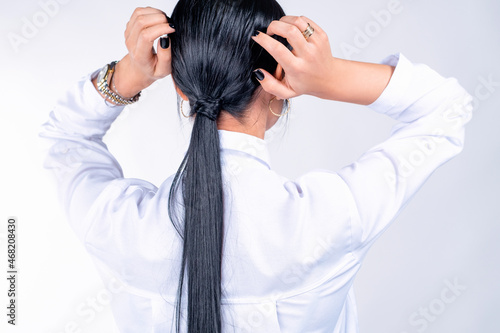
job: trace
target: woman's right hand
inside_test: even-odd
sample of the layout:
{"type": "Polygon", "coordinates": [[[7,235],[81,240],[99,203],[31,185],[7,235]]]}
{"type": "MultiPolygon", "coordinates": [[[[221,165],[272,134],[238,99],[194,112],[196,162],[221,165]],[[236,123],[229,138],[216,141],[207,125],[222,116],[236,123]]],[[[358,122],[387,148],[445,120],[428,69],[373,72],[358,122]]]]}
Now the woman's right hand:
{"type": "Polygon", "coordinates": [[[328,37],[322,29],[310,19],[302,16],[284,16],[278,21],[274,21],[268,26],[267,34],[260,33],[252,38],[272,55],[281,66],[286,74],[284,79],[280,81],[263,69],[259,69],[265,76],[261,83],[263,89],[281,99],[291,98],[304,94],[312,95],[325,98],[330,84],[330,74],[334,71],[335,59],[332,55],[328,37]],[[292,47],[292,51],[270,36],[278,35],[287,39],[292,47]],[[307,40],[302,33],[308,28],[308,23],[315,31],[307,40]]]}
{"type": "Polygon", "coordinates": [[[157,52],[154,51],[153,44],[158,37],[175,32],[175,29],[170,26],[165,13],[158,9],[147,7],[145,8],[136,8],[127,24],[125,32],[125,43],[129,53],[117,64],[113,80],[115,86],[120,95],[127,98],[134,96],[157,80],[167,76],[171,73],[171,51],[170,47],[163,49],[159,39],[157,47],[157,52]]]}
{"type": "Polygon", "coordinates": [[[267,34],[261,33],[252,38],[272,55],[283,69],[286,75],[281,81],[261,68],[260,70],[265,76],[260,82],[264,90],[280,99],[285,99],[307,94],[326,99],[366,105],[373,103],[381,94],[388,84],[394,71],[394,67],[387,65],[351,61],[333,57],[327,35],[321,28],[311,20],[305,17],[285,16],[278,21],[274,21],[268,26],[267,34]],[[275,34],[286,38],[292,47],[292,51],[270,36],[275,34]],[[314,28],[314,32],[307,40],[302,33],[308,28],[309,23],[314,28]]]}

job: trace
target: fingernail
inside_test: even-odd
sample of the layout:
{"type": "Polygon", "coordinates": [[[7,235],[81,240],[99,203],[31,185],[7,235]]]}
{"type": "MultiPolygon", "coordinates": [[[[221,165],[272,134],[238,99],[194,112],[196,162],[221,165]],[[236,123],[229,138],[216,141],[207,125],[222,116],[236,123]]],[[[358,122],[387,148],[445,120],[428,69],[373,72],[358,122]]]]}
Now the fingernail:
{"type": "Polygon", "coordinates": [[[260,31],[256,30],[255,29],[252,36],[254,36],[254,37],[259,35],[260,33],[260,31]]]}
{"type": "Polygon", "coordinates": [[[167,37],[164,37],[160,38],[160,44],[161,48],[166,49],[169,47],[169,38],[167,37]]]}
{"type": "Polygon", "coordinates": [[[175,29],[175,25],[173,23],[169,23],[169,26],[173,29],[175,29]]]}
{"type": "Polygon", "coordinates": [[[256,78],[260,81],[262,81],[265,77],[264,73],[259,69],[258,69],[254,71],[254,74],[256,78]]]}

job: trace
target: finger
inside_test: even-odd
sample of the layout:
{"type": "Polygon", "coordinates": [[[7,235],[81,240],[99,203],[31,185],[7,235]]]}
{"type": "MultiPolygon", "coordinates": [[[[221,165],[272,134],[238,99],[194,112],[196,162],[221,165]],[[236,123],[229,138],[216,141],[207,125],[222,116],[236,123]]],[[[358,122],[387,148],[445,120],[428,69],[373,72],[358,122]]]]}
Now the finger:
{"type": "Polygon", "coordinates": [[[167,18],[163,12],[155,12],[157,13],[146,14],[137,16],[133,22],[128,28],[125,33],[126,41],[132,45],[136,43],[138,37],[142,30],[158,24],[167,23],[167,18]]]}
{"type": "MultiPolygon", "coordinates": [[[[280,21],[281,21],[294,25],[299,29],[301,33],[305,31],[308,27],[308,25],[312,25],[311,26],[314,30],[314,31],[313,35],[322,36],[326,34],[320,26],[310,19],[304,16],[285,16],[280,19],[280,21]]],[[[314,36],[310,36],[307,40],[309,42],[315,42],[321,39],[319,38],[311,38],[314,36]]]]}
{"type": "Polygon", "coordinates": [[[141,62],[147,61],[151,55],[153,44],[155,40],[161,36],[166,34],[173,33],[175,30],[166,23],[155,25],[142,30],[141,31],[138,37],[134,54],[134,58],[141,62]]]}
{"type": "Polygon", "coordinates": [[[163,12],[157,9],[150,7],[139,7],[134,10],[134,11],[129,21],[126,26],[125,37],[127,37],[130,33],[130,27],[132,27],[139,16],[144,15],[160,13],[164,13],[163,12]]]}
{"type": "Polygon", "coordinates": [[[322,33],[324,32],[320,26],[310,19],[304,16],[284,16],[279,20],[297,26],[300,30],[301,32],[307,29],[309,23],[315,30],[315,32],[319,32],[322,33]]]}
{"type": "Polygon", "coordinates": [[[295,57],[289,49],[281,43],[270,36],[260,32],[257,36],[253,36],[252,39],[265,49],[286,71],[295,61],[295,57]]]}
{"type": "Polygon", "coordinates": [[[303,49],[307,47],[307,42],[298,27],[292,24],[284,22],[278,21],[273,21],[268,27],[267,31],[267,35],[271,36],[278,35],[287,39],[293,49],[292,53],[298,55],[299,55],[303,49]]]}
{"type": "Polygon", "coordinates": [[[279,20],[282,22],[290,24],[296,26],[302,33],[308,26],[308,21],[302,16],[284,16],[279,20]]]}
{"type": "Polygon", "coordinates": [[[157,12],[153,13],[145,14],[136,16],[132,22],[131,20],[125,32],[125,36],[127,40],[132,43],[135,43],[140,32],[142,30],[154,25],[159,24],[166,23],[167,21],[166,15],[162,12],[157,12]]]}
{"type": "Polygon", "coordinates": [[[324,30],[322,29],[320,25],[319,25],[311,19],[307,17],[303,16],[300,17],[302,18],[308,23],[315,29],[315,34],[317,31],[317,33],[322,35],[325,34],[324,30]]]}
{"type": "Polygon", "coordinates": [[[259,81],[263,89],[267,92],[275,96],[280,99],[285,99],[295,97],[295,92],[284,84],[283,82],[278,80],[272,75],[264,69],[258,69],[263,75],[264,73],[264,78],[259,81]]]}
{"type": "Polygon", "coordinates": [[[155,73],[153,74],[157,77],[164,77],[170,74],[171,72],[171,49],[170,44],[169,37],[165,37],[169,43],[167,48],[162,48],[160,44],[162,40],[158,40],[157,49],[157,64],[155,68],[155,73]]]}

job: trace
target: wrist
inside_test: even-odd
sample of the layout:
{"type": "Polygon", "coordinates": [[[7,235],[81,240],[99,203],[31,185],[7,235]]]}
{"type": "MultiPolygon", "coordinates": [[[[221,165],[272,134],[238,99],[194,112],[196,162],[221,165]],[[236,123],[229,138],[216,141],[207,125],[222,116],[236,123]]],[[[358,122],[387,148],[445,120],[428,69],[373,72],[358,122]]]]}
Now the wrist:
{"type": "Polygon", "coordinates": [[[111,86],[116,67],[117,61],[113,61],[102,68],[96,78],[92,80],[93,84],[101,95],[103,96],[105,103],[111,102],[114,105],[129,105],[137,102],[141,95],[140,90],[137,94],[130,98],[125,98],[112,89],[111,86]]]}
{"type": "Polygon", "coordinates": [[[394,71],[394,67],[387,65],[354,61],[337,58],[333,58],[330,76],[328,99],[345,102],[364,105],[368,105],[374,102],[382,94],[389,82],[394,71]]]}
{"type": "Polygon", "coordinates": [[[345,71],[346,60],[340,58],[336,58],[332,56],[330,60],[326,65],[324,73],[325,73],[324,77],[326,81],[321,85],[323,90],[318,93],[317,96],[324,99],[333,100],[337,100],[343,95],[342,76],[345,71]]]}
{"type": "Polygon", "coordinates": [[[133,66],[132,66],[129,55],[126,55],[122,60],[117,63],[111,84],[112,89],[121,96],[125,98],[131,98],[136,95],[144,89],[148,87],[153,83],[154,83],[155,79],[145,77],[145,75],[139,70],[133,66]]]}

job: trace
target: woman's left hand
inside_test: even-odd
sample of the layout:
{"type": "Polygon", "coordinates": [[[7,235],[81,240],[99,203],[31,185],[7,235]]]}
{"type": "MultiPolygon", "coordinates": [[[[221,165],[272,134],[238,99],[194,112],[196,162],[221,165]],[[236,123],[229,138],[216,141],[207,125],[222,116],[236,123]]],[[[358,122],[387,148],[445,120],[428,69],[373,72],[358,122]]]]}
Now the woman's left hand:
{"type": "Polygon", "coordinates": [[[318,97],[327,98],[330,92],[331,79],[334,74],[334,65],[335,59],[332,55],[327,34],[314,21],[302,16],[284,16],[278,21],[271,22],[267,29],[267,34],[262,33],[252,38],[270,53],[284,70],[286,75],[281,82],[271,74],[260,68],[265,77],[260,81],[264,90],[276,96],[280,99],[284,99],[299,96],[305,94],[313,95],[318,97]],[[292,51],[270,36],[275,34],[287,39],[293,49],[292,51]],[[307,38],[302,34],[310,25],[315,31],[307,38]]]}
{"type": "Polygon", "coordinates": [[[131,97],[147,87],[157,80],[167,76],[171,73],[171,52],[170,47],[164,48],[161,47],[161,40],[158,39],[157,52],[154,51],[153,44],[155,40],[163,35],[175,32],[174,28],[170,26],[165,13],[158,9],[147,7],[145,8],[136,8],[127,24],[125,32],[125,43],[129,52],[117,65],[113,80],[116,90],[124,97],[131,97]]]}

